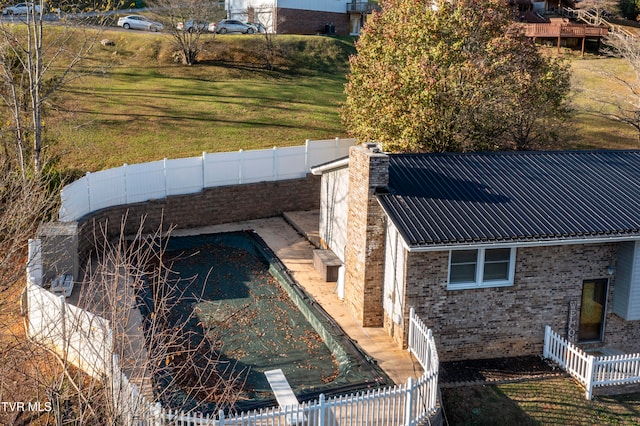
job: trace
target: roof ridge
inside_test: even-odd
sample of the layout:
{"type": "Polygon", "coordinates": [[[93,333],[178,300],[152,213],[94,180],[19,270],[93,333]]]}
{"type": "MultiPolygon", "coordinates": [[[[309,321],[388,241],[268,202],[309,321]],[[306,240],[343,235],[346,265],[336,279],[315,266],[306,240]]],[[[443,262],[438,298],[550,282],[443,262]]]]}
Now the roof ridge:
{"type": "Polygon", "coordinates": [[[584,155],[591,154],[596,154],[635,153],[640,154],[640,149],[614,149],[610,150],[604,149],[599,149],[595,150],[551,150],[529,151],[484,151],[462,152],[439,152],[417,153],[385,153],[393,157],[410,156],[499,156],[503,155],[507,156],[520,155],[525,156],[559,155],[578,154],[584,155]]]}

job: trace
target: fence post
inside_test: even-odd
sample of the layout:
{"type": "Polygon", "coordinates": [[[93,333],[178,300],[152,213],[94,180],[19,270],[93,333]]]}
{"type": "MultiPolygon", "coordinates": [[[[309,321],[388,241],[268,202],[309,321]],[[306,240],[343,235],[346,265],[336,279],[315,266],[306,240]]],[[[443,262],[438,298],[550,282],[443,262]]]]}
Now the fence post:
{"type": "Polygon", "coordinates": [[[129,193],[127,172],[127,167],[128,167],[127,163],[123,163],[123,174],[125,198],[125,203],[129,205],[129,193]]]}
{"type": "Polygon", "coordinates": [[[413,426],[412,412],[413,414],[413,381],[412,377],[409,377],[407,383],[406,395],[405,404],[405,411],[404,426],[413,426]]]}
{"type": "Polygon", "coordinates": [[[238,184],[242,184],[243,182],[243,151],[241,148],[239,151],[238,171],[238,184]]]}
{"type": "Polygon", "coordinates": [[[223,410],[219,410],[218,421],[218,426],[224,426],[225,424],[225,415],[223,410]]]}
{"type": "Polygon", "coordinates": [[[590,401],[592,397],[593,380],[594,370],[594,361],[595,357],[587,354],[587,362],[585,374],[586,375],[585,379],[586,397],[590,401]]]}
{"type": "Polygon", "coordinates": [[[324,425],[325,423],[325,414],[324,412],[325,408],[324,403],[325,405],[325,398],[324,394],[320,394],[319,399],[319,409],[318,424],[320,425],[324,425]]]}
{"type": "Polygon", "coordinates": [[[309,173],[310,165],[310,141],[311,140],[307,139],[305,141],[305,173],[309,173]]]}
{"type": "Polygon", "coordinates": [[[59,296],[60,306],[60,313],[62,336],[63,357],[64,362],[68,362],[68,345],[66,317],[66,311],[65,298],[64,294],[59,296]]]}
{"type": "Polygon", "coordinates": [[[545,328],[544,340],[543,357],[545,358],[549,358],[550,335],[550,333],[551,329],[549,325],[546,325],[545,328]]]}
{"type": "Polygon", "coordinates": [[[427,334],[426,343],[422,343],[425,347],[423,349],[425,353],[426,357],[425,363],[427,364],[427,369],[425,369],[429,372],[433,371],[432,361],[433,355],[431,351],[431,347],[430,342],[431,342],[433,338],[432,331],[431,329],[427,329],[427,334]]]}
{"type": "Polygon", "coordinates": [[[409,326],[408,345],[408,351],[411,352],[413,340],[415,322],[414,318],[415,314],[415,311],[413,305],[410,309],[410,322],[409,326]]]}
{"type": "Polygon", "coordinates": [[[207,163],[206,161],[207,155],[206,151],[202,151],[202,173],[203,189],[207,188],[207,163]]]}
{"type": "Polygon", "coordinates": [[[168,197],[168,190],[167,171],[167,160],[166,156],[163,160],[163,174],[164,180],[163,184],[164,188],[164,196],[167,197],[168,197]]]}
{"type": "Polygon", "coordinates": [[[276,181],[278,180],[277,165],[278,153],[277,148],[275,145],[272,149],[272,180],[276,181]]]}
{"type": "MultiPolygon", "coordinates": [[[[86,184],[87,188],[87,203],[88,211],[91,212],[93,211],[91,204],[91,190],[89,178],[90,174],[90,172],[86,172],[85,179],[86,184]]],[[[74,220],[78,219],[74,216],[74,220]]]]}

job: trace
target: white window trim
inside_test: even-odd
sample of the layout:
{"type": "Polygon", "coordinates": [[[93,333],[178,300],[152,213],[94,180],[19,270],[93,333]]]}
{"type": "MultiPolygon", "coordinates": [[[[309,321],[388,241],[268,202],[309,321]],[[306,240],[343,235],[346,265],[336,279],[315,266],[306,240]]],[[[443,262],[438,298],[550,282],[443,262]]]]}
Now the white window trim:
{"type": "Polygon", "coordinates": [[[477,250],[478,254],[475,274],[476,280],[471,282],[453,283],[450,282],[451,266],[452,254],[454,250],[449,251],[448,273],[447,282],[447,290],[454,290],[500,287],[513,286],[515,271],[516,247],[510,247],[508,280],[497,280],[483,281],[484,267],[485,251],[492,248],[466,248],[463,250],[477,250]]]}

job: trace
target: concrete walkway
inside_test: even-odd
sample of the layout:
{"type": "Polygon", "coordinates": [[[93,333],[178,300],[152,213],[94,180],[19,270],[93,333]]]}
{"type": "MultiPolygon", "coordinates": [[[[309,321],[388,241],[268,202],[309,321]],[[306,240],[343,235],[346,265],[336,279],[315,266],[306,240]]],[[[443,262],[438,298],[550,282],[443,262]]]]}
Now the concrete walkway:
{"type": "Polygon", "coordinates": [[[396,384],[406,383],[409,377],[418,378],[423,372],[418,362],[409,352],[398,347],[382,328],[361,327],[336,295],[336,283],[323,281],[313,266],[313,245],[300,232],[305,233],[304,228],[313,227],[317,220],[317,213],[314,218],[313,212],[288,213],[288,220],[296,221],[296,217],[302,217],[306,221],[301,226],[298,221],[297,230],[281,217],[264,219],[185,230],[174,230],[171,236],[178,236],[247,230],[255,230],[291,272],[293,277],[334,319],[351,338],[370,355],[396,384]]]}

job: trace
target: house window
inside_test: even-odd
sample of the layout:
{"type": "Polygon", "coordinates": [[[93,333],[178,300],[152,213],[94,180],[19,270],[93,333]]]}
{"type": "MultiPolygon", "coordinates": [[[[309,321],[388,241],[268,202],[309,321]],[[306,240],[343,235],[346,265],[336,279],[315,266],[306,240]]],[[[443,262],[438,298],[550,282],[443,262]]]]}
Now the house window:
{"type": "Polygon", "coordinates": [[[513,285],[513,279],[515,262],[515,248],[497,248],[495,249],[455,250],[450,251],[449,276],[448,289],[466,289],[484,287],[491,287],[508,286],[513,285]]]}

